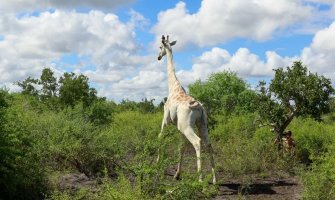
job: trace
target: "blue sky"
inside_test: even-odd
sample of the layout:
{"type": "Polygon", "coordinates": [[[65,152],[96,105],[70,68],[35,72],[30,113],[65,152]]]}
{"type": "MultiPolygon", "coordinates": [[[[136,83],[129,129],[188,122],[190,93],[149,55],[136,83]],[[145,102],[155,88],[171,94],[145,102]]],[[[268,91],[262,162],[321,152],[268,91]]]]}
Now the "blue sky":
{"type": "Polygon", "coordinates": [[[210,0],[188,0],[184,1],[172,0],[165,1],[149,0],[75,0],[71,1],[61,0],[27,0],[23,2],[18,0],[0,2],[0,86],[8,88],[13,91],[18,91],[18,87],[12,84],[29,76],[39,77],[43,67],[50,67],[58,77],[70,71],[88,76],[92,86],[96,87],[100,96],[105,96],[112,100],[119,101],[125,98],[138,101],[144,98],[154,98],[158,101],[167,96],[166,65],[165,60],[157,62],[159,39],[162,34],[169,34],[172,40],[177,40],[174,50],[174,61],[178,78],[185,87],[199,79],[205,81],[210,74],[226,70],[234,71],[251,85],[256,85],[258,80],[270,80],[273,75],[273,69],[291,65],[293,61],[300,60],[312,71],[335,80],[334,66],[335,62],[335,0],[210,0]]]}

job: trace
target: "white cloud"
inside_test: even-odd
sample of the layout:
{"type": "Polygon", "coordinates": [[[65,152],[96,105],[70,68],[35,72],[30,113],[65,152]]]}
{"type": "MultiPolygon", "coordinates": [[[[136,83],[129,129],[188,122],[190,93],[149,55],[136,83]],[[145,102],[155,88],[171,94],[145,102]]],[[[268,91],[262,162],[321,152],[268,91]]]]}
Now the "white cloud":
{"type": "Polygon", "coordinates": [[[2,14],[7,13],[11,13],[22,12],[31,11],[37,9],[41,9],[45,7],[46,5],[46,1],[32,0],[14,0],[10,1],[0,1],[0,11],[2,14]]]}
{"type": "Polygon", "coordinates": [[[187,44],[192,43],[199,46],[216,45],[219,43],[226,42],[233,38],[246,38],[261,41],[266,40],[272,37],[273,33],[279,30],[283,30],[299,22],[307,21],[312,15],[313,7],[304,4],[299,0],[280,0],[276,1],[260,0],[253,1],[237,0],[223,0],[219,1],[213,0],[202,1],[200,9],[195,14],[191,14],[187,11],[185,2],[179,2],[176,7],[159,13],[158,18],[158,23],[153,27],[152,31],[159,37],[163,34],[172,34],[178,40],[180,48],[187,44]]]}
{"type": "Polygon", "coordinates": [[[150,66],[150,57],[137,55],[138,45],[135,40],[135,24],[141,24],[145,19],[138,13],[132,11],[132,17],[128,23],[122,23],[116,15],[99,11],[91,11],[88,13],[78,13],[74,11],[67,11],[57,10],[54,12],[43,12],[36,16],[26,16],[18,18],[7,16],[1,18],[0,24],[8,26],[0,30],[0,34],[3,38],[0,42],[0,78],[1,82],[13,82],[24,79],[29,76],[35,77],[39,76],[43,67],[47,66],[61,70],[62,65],[54,65],[51,63],[63,63],[61,59],[63,55],[71,54],[86,57],[93,66],[95,71],[89,70],[86,72],[83,64],[82,69],[78,66],[77,71],[88,75],[94,81],[100,83],[115,83],[127,77],[137,76],[137,72],[142,66],[146,65],[150,66]]]}
{"type": "Polygon", "coordinates": [[[53,58],[57,57],[61,54],[73,52],[81,54],[89,54],[93,53],[97,56],[103,52],[112,48],[128,51],[135,50],[136,46],[134,42],[133,27],[121,22],[115,14],[105,14],[99,11],[92,11],[88,13],[65,12],[65,11],[56,10],[54,13],[44,12],[37,17],[31,16],[24,17],[19,19],[15,18],[10,20],[9,24],[14,28],[3,31],[4,39],[1,43],[1,48],[12,47],[10,53],[26,58],[53,58]]]}
{"type": "Polygon", "coordinates": [[[334,54],[335,50],[335,20],[330,26],[317,32],[314,37],[312,42],[310,46],[303,49],[301,57],[302,61],[314,71],[323,74],[325,74],[334,79],[335,79],[334,66],[335,68],[335,58],[334,54]]]}
{"type": "Polygon", "coordinates": [[[70,9],[70,10],[78,8],[86,8],[95,9],[108,10],[112,10],[118,7],[129,4],[136,0],[93,0],[95,1],[89,0],[33,0],[12,0],[8,1],[4,0],[0,2],[0,13],[7,13],[28,12],[32,12],[37,10],[42,11],[40,10],[45,10],[50,8],[63,9],[70,9]]]}
{"type": "Polygon", "coordinates": [[[208,51],[204,52],[199,58],[195,60],[191,70],[181,70],[177,72],[178,76],[183,84],[187,85],[194,82],[196,79],[206,80],[210,74],[226,70],[236,72],[238,76],[246,78],[247,77],[268,77],[273,75],[272,68],[284,67],[290,65],[293,61],[299,59],[297,58],[282,57],[275,52],[271,51],[266,52],[266,60],[262,60],[259,56],[251,52],[245,48],[239,48],[232,56],[227,50],[215,47],[208,51]]]}
{"type": "Polygon", "coordinates": [[[72,1],[66,0],[49,0],[47,1],[50,6],[54,6],[57,8],[72,8],[80,6],[81,7],[87,7],[95,9],[103,9],[101,10],[107,9],[111,9],[124,5],[128,4],[135,1],[133,0],[93,0],[95,1],[89,0],[70,0],[72,1]]]}
{"type": "Polygon", "coordinates": [[[322,50],[327,52],[335,50],[335,43],[330,41],[334,41],[335,37],[335,22],[333,22],[329,27],[319,31],[316,33],[313,39],[313,41],[311,45],[312,48],[322,50]]]}
{"type": "MultiPolygon", "coordinates": [[[[0,15],[0,36],[3,36],[0,41],[0,86],[5,85],[16,92],[18,88],[10,83],[22,80],[30,76],[39,77],[43,67],[51,67],[60,76],[65,70],[69,70],[86,75],[98,90],[98,95],[117,100],[125,98],[140,100],[145,97],[156,98],[161,98],[165,96],[167,85],[164,81],[165,77],[163,71],[165,67],[157,61],[156,55],[146,55],[138,51],[145,50],[136,42],[136,29],[145,27],[147,23],[146,19],[139,13],[133,10],[130,11],[130,20],[122,23],[115,14],[92,10],[87,13],[80,13],[73,11],[58,10],[52,11],[39,12],[37,16],[27,15],[17,17],[11,14],[0,15]],[[78,60],[77,64],[70,64],[63,60],[64,55],[74,55],[78,60]]],[[[21,5],[28,7],[29,0],[26,5],[21,5]]],[[[7,7],[12,4],[8,3],[7,7]]]]}
{"type": "Polygon", "coordinates": [[[330,26],[318,31],[314,36],[312,43],[307,47],[302,50],[301,54],[293,57],[283,57],[273,51],[266,51],[266,58],[263,60],[257,55],[244,48],[239,48],[232,56],[227,50],[216,47],[213,48],[209,51],[204,52],[199,58],[195,60],[191,70],[181,70],[177,72],[178,76],[183,84],[184,86],[194,82],[196,79],[206,80],[209,74],[225,70],[228,70],[236,72],[238,76],[246,78],[247,77],[269,77],[273,76],[273,69],[281,67],[291,66],[293,62],[301,60],[311,71],[335,80],[335,74],[334,70],[335,64],[335,58],[334,54],[335,50],[335,20],[330,26]]]}
{"type": "Polygon", "coordinates": [[[306,2],[320,3],[325,4],[334,4],[335,2],[334,0],[306,0],[306,2]]]}
{"type": "Polygon", "coordinates": [[[151,88],[155,88],[159,87],[160,83],[165,80],[164,79],[165,77],[163,72],[147,71],[140,71],[138,75],[133,77],[130,79],[121,80],[120,82],[114,85],[116,87],[114,88],[125,89],[143,89],[143,88],[147,89],[151,88]]]}
{"type": "Polygon", "coordinates": [[[108,86],[106,84],[102,85],[101,92],[102,96],[112,97],[117,100],[126,99],[136,100],[139,101],[143,98],[154,99],[160,100],[166,96],[167,96],[167,86],[165,73],[161,71],[148,71],[142,70],[136,75],[128,79],[124,79],[112,85],[108,86]]]}

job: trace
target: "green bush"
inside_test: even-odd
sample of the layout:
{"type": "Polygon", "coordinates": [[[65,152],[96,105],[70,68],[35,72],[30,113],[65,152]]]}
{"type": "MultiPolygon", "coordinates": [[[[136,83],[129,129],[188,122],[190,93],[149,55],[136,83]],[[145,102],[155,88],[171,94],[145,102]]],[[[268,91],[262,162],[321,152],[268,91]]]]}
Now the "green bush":
{"type": "Polygon", "coordinates": [[[109,102],[104,99],[100,99],[92,102],[92,104],[85,110],[85,114],[88,118],[89,121],[95,124],[100,125],[105,125],[109,124],[112,120],[112,115],[114,111],[114,106],[112,102],[109,102]]]}
{"type": "MultiPolygon", "coordinates": [[[[59,110],[53,109],[35,96],[11,94],[5,91],[0,91],[0,173],[0,199],[162,199],[202,199],[211,198],[217,194],[217,187],[208,184],[211,176],[207,152],[202,153],[205,181],[199,184],[195,165],[196,159],[193,151],[186,153],[183,165],[182,180],[176,181],[166,175],[167,171],[171,171],[178,161],[178,147],[181,141],[180,132],[172,125],[165,128],[163,140],[159,142],[157,137],[161,127],[162,113],[156,110],[152,113],[152,102],[146,100],[141,103],[132,102],[136,109],[132,110],[130,104],[119,105],[100,99],[85,107],[82,103],[59,110]],[[78,173],[79,171],[98,183],[92,188],[86,188],[65,190],[56,185],[63,173],[78,173]],[[160,162],[155,162],[160,148],[160,162]]],[[[335,124],[329,119],[325,122],[317,122],[308,118],[295,118],[290,125],[296,144],[295,157],[281,157],[273,143],[275,136],[268,126],[260,128],[254,125],[255,114],[243,114],[231,113],[229,116],[218,114],[212,116],[217,123],[210,129],[209,134],[215,154],[215,160],[218,174],[223,173],[223,178],[219,182],[224,182],[226,178],[249,178],[256,174],[265,175],[274,171],[287,171],[298,166],[295,159],[306,165],[301,174],[305,189],[303,197],[307,199],[333,199],[335,178],[333,167],[335,163],[335,124]]]]}
{"type": "Polygon", "coordinates": [[[266,173],[269,171],[284,170],[289,163],[285,162],[285,160],[279,156],[276,146],[273,142],[276,135],[271,131],[270,127],[257,128],[254,123],[255,116],[252,114],[246,115],[230,116],[227,119],[223,116],[217,117],[219,123],[214,129],[210,131],[210,135],[213,139],[214,144],[214,148],[217,166],[219,169],[223,170],[224,174],[228,174],[232,176],[236,176],[259,173],[266,173]]]}
{"type": "Polygon", "coordinates": [[[313,162],[311,169],[306,172],[302,174],[302,178],[304,186],[303,198],[311,200],[330,200],[335,199],[335,167],[334,169],[335,163],[335,150],[327,153],[318,159],[313,162]]]}
{"type": "Polygon", "coordinates": [[[215,121],[217,121],[217,125],[211,130],[210,129],[209,134],[213,140],[218,141],[223,141],[221,142],[227,141],[233,138],[239,139],[242,138],[252,138],[256,128],[253,122],[254,120],[255,115],[253,114],[246,114],[244,115],[233,115],[227,116],[221,115],[215,116],[215,121]]]}
{"type": "Polygon", "coordinates": [[[310,119],[297,119],[292,125],[292,129],[295,133],[295,137],[297,145],[297,156],[301,161],[309,166],[301,174],[301,178],[304,186],[303,199],[320,200],[335,199],[335,168],[334,170],[335,162],[335,129],[334,122],[332,123],[317,122],[310,119]]]}
{"type": "Polygon", "coordinates": [[[327,152],[327,146],[335,142],[335,129],[334,124],[327,124],[322,122],[318,122],[309,118],[301,118],[294,120],[290,128],[293,133],[293,137],[296,143],[296,152],[298,160],[305,164],[309,164],[316,158],[321,156],[327,152]]]}
{"type": "Polygon", "coordinates": [[[35,136],[38,140],[37,150],[44,161],[46,165],[54,170],[60,170],[69,169],[76,170],[90,177],[95,176],[99,173],[101,173],[105,166],[112,169],[115,165],[111,162],[114,155],[113,147],[111,149],[112,141],[109,145],[107,142],[109,138],[105,135],[106,133],[100,127],[86,121],[85,117],[82,114],[82,108],[80,104],[72,108],[69,107],[61,112],[57,113],[51,112],[45,112],[40,115],[39,121],[34,124],[35,136]]]}
{"type": "Polygon", "coordinates": [[[150,197],[141,190],[141,185],[136,182],[134,184],[127,179],[126,177],[121,175],[116,181],[109,181],[108,179],[104,181],[104,183],[102,187],[103,188],[101,192],[99,200],[100,199],[110,200],[108,199],[116,200],[135,200],[150,199],[150,197]]]}
{"type": "Polygon", "coordinates": [[[46,185],[45,171],[40,161],[41,157],[34,151],[35,145],[35,140],[32,136],[32,130],[29,128],[31,123],[31,117],[25,111],[29,105],[29,101],[34,102],[35,98],[27,99],[24,100],[21,96],[10,95],[3,91],[0,91],[0,148],[0,155],[1,159],[0,166],[0,199],[37,199],[42,197],[44,192],[46,192],[46,185]]]}

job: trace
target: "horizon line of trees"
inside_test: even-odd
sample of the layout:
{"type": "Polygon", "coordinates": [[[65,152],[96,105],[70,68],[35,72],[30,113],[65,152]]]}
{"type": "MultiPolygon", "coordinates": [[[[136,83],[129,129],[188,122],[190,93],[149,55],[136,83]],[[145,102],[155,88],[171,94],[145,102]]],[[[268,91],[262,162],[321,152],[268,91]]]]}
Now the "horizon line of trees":
{"type": "Polygon", "coordinates": [[[42,102],[51,110],[59,111],[68,107],[73,108],[77,106],[82,107],[82,109],[89,121],[96,121],[100,124],[106,124],[112,120],[112,112],[121,112],[127,110],[137,110],[144,113],[152,113],[161,110],[163,105],[163,101],[156,106],[154,103],[154,99],[143,98],[140,102],[124,99],[118,104],[111,100],[109,100],[105,97],[97,97],[97,90],[89,86],[89,79],[86,75],[65,72],[59,79],[56,78],[53,71],[49,68],[43,68],[40,78],[35,78],[29,77],[22,81],[19,81],[14,84],[18,85],[21,89],[21,94],[31,96],[42,102]]]}
{"type": "Polygon", "coordinates": [[[84,106],[88,106],[92,104],[95,100],[98,100],[97,93],[96,89],[89,86],[89,81],[88,77],[82,74],[78,75],[72,72],[70,73],[66,72],[58,79],[54,76],[54,72],[49,68],[44,68],[39,79],[35,79],[29,76],[28,78],[22,81],[16,82],[15,84],[22,88],[21,94],[31,95],[39,98],[42,102],[56,103],[55,99],[58,100],[59,106],[64,107],[69,106],[74,107],[78,102],[82,102],[84,106]]]}
{"type": "MultiPolygon", "coordinates": [[[[329,113],[332,106],[334,107],[334,97],[335,91],[332,85],[331,80],[310,71],[299,60],[290,67],[274,69],[275,73],[274,77],[268,84],[264,81],[260,81],[256,89],[251,89],[247,83],[235,73],[230,71],[225,71],[211,74],[206,81],[197,80],[195,83],[189,85],[189,91],[191,95],[204,104],[209,116],[209,125],[212,127],[218,123],[214,116],[222,115],[226,116],[250,113],[257,113],[257,117],[254,122],[260,126],[268,126],[272,128],[276,134],[277,138],[281,140],[282,134],[294,118],[300,116],[308,116],[316,120],[322,120],[321,115],[329,113]]],[[[44,68],[39,79],[34,79],[30,77],[16,84],[22,88],[22,94],[31,95],[46,103],[51,108],[57,110],[82,104],[83,108],[90,111],[90,120],[93,121],[97,119],[103,123],[109,122],[114,111],[121,112],[127,110],[138,110],[145,113],[149,113],[161,111],[164,104],[164,99],[157,105],[153,104],[154,99],[149,100],[145,97],[141,102],[137,102],[124,99],[118,104],[112,101],[108,101],[105,97],[98,98],[96,89],[90,87],[88,77],[82,74],[78,75],[66,72],[57,80],[53,72],[50,68],[44,68]]]]}

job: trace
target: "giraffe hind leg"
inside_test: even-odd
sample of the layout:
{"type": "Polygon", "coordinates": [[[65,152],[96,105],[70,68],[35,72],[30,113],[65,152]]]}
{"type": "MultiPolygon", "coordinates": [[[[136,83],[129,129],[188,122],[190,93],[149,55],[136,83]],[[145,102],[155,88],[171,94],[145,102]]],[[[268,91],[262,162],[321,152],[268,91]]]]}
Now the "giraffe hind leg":
{"type": "Polygon", "coordinates": [[[199,181],[202,181],[201,163],[201,143],[200,145],[201,140],[196,134],[191,126],[189,126],[184,129],[183,133],[185,136],[190,142],[193,146],[196,152],[197,162],[197,171],[199,174],[199,181]]]}
{"type": "Polygon", "coordinates": [[[204,123],[199,123],[197,124],[200,135],[200,136],[204,142],[206,146],[206,151],[209,153],[211,166],[212,170],[211,168],[213,179],[213,184],[216,184],[215,166],[214,159],[214,153],[210,140],[209,141],[208,130],[207,125],[204,123]]]}

